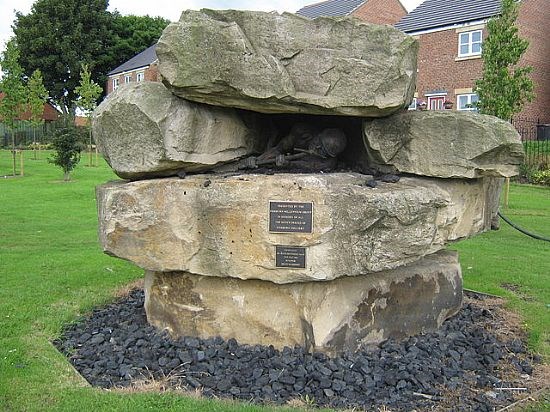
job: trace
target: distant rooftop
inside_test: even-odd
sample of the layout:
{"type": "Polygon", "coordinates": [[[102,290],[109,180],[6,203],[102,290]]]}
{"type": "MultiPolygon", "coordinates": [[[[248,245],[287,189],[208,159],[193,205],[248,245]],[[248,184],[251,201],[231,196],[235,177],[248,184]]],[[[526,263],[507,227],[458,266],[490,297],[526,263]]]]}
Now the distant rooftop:
{"type": "Polygon", "coordinates": [[[344,16],[348,15],[368,0],[329,0],[317,3],[306,6],[297,11],[296,14],[310,18],[314,18],[322,16],[344,16]]]}
{"type": "Polygon", "coordinates": [[[395,27],[405,32],[412,32],[448,26],[457,24],[486,19],[500,14],[500,0],[426,0],[397,23],[395,27]]]}
{"type": "Polygon", "coordinates": [[[108,75],[113,75],[115,74],[133,70],[138,68],[147,66],[151,64],[157,60],[156,49],[156,43],[130,59],[124,63],[108,73],[108,75]]]}

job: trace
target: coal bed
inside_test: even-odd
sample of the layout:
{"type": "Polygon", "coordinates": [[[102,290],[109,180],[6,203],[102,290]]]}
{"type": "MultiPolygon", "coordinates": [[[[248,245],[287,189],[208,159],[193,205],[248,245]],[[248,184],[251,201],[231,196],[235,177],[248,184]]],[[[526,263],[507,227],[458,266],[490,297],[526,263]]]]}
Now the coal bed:
{"type": "Polygon", "coordinates": [[[467,294],[465,304],[458,314],[445,322],[438,331],[410,337],[399,342],[391,339],[378,346],[367,347],[355,352],[345,352],[331,357],[319,352],[308,353],[300,346],[278,350],[271,346],[240,345],[235,339],[182,337],[175,340],[147,323],[144,307],[144,292],[137,288],[127,296],[105,307],[96,309],[87,317],[67,328],[60,339],[53,342],[91,385],[106,388],[128,387],[148,381],[165,379],[173,389],[181,390],[183,395],[188,391],[198,390],[206,398],[225,398],[262,404],[314,405],[321,407],[370,409],[385,406],[393,410],[460,410],[491,411],[514,402],[518,393],[501,389],[522,386],[527,375],[532,375],[534,364],[539,361],[528,354],[525,344],[515,336],[505,341],[496,336],[491,327],[499,327],[498,316],[483,303],[483,297],[467,294]]]}

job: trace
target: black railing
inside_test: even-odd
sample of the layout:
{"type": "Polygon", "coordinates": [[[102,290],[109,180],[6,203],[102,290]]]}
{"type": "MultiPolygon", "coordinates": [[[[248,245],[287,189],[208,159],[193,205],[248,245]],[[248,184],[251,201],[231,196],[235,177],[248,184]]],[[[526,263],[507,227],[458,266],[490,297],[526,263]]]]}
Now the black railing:
{"type": "Polygon", "coordinates": [[[543,124],[538,119],[534,119],[523,117],[517,117],[512,120],[512,123],[520,135],[525,151],[525,156],[524,165],[526,169],[535,170],[545,170],[550,168],[550,124],[543,124]]]}

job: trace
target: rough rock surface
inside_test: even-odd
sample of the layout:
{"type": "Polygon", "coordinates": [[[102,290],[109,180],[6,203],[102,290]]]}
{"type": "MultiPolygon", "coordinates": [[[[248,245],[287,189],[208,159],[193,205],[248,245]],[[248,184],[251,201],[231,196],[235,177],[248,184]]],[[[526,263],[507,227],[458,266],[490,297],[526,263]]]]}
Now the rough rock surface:
{"type": "Polygon", "coordinates": [[[129,296],[105,307],[96,309],[80,323],[71,324],[55,344],[69,359],[74,366],[92,385],[106,388],[132,386],[143,387],[143,382],[164,382],[170,389],[199,390],[207,398],[226,398],[258,403],[279,404],[314,401],[317,406],[349,410],[436,411],[473,411],[488,412],[503,408],[517,399],[518,392],[497,389],[529,386],[531,393],[537,388],[532,386],[536,379],[526,379],[525,374],[534,375],[534,366],[525,344],[512,333],[495,306],[489,308],[483,300],[469,298],[458,314],[445,322],[439,330],[398,341],[390,339],[378,347],[362,349],[355,353],[345,352],[331,358],[321,353],[306,354],[303,347],[284,348],[281,352],[269,346],[241,345],[234,339],[184,337],[174,340],[147,324],[143,307],[143,292],[136,290],[129,296]],[[494,331],[507,331],[497,336],[494,331]]]}
{"type": "Polygon", "coordinates": [[[184,11],[179,21],[168,26],[159,40],[156,51],[159,58],[159,70],[165,82],[178,95],[187,99],[219,106],[234,107],[268,113],[300,113],[361,116],[385,116],[406,106],[412,99],[416,75],[417,41],[390,26],[372,25],[353,18],[318,18],[313,20],[287,13],[283,14],[232,10],[218,11],[204,9],[200,11],[184,11]]]}
{"type": "Polygon", "coordinates": [[[476,178],[484,176],[512,177],[518,174],[518,168],[523,158],[523,149],[519,134],[511,124],[495,117],[473,113],[467,113],[444,111],[409,111],[381,119],[364,120],[364,139],[370,159],[368,163],[385,171],[397,171],[416,175],[446,178],[476,178]]]}
{"type": "Polygon", "coordinates": [[[235,110],[218,108],[186,101],[173,95],[162,84],[154,82],[140,82],[121,87],[101,103],[94,113],[93,122],[93,133],[99,150],[116,173],[121,177],[135,179],[144,177],[174,175],[178,170],[195,171],[210,169],[214,166],[252,154],[264,145],[263,135],[258,131],[253,114],[246,114],[247,120],[235,110]]]}
{"type": "Polygon", "coordinates": [[[171,178],[125,182],[111,182],[97,188],[100,242],[107,253],[130,261],[147,270],[158,272],[185,272],[198,275],[268,280],[277,283],[285,283],[316,280],[330,280],[342,276],[353,276],[395,268],[412,262],[444,248],[447,242],[466,237],[488,230],[495,211],[492,179],[442,181],[437,179],[403,178],[397,183],[380,183],[375,189],[365,186],[368,176],[354,173],[327,173],[323,174],[238,175],[193,175],[183,179],[171,178]],[[313,202],[313,233],[271,233],[268,229],[270,201],[313,202]],[[305,247],[306,251],[306,268],[275,268],[275,245],[305,247]]]}
{"type": "Polygon", "coordinates": [[[413,264],[393,270],[366,275],[340,278],[329,282],[303,282],[278,285],[269,281],[230,279],[175,273],[160,273],[146,272],[145,287],[146,298],[145,307],[149,323],[161,329],[166,329],[174,336],[194,336],[205,338],[220,336],[225,339],[236,338],[240,343],[271,345],[280,349],[297,345],[310,349],[333,352],[348,350],[354,351],[364,344],[377,344],[389,338],[401,338],[438,328],[443,321],[458,311],[462,301],[462,280],[457,252],[440,251],[413,264]]]}

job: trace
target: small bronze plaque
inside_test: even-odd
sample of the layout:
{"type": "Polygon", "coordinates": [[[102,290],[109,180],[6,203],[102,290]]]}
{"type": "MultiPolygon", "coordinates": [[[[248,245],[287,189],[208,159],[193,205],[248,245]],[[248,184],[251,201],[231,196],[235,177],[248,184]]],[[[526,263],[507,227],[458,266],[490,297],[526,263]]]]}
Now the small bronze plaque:
{"type": "Polygon", "coordinates": [[[281,268],[306,268],[306,248],[304,247],[284,246],[276,245],[276,267],[281,268]]]}
{"type": "Polygon", "coordinates": [[[312,233],[313,223],[313,202],[297,202],[269,201],[269,232],[276,233],[312,233]]]}

